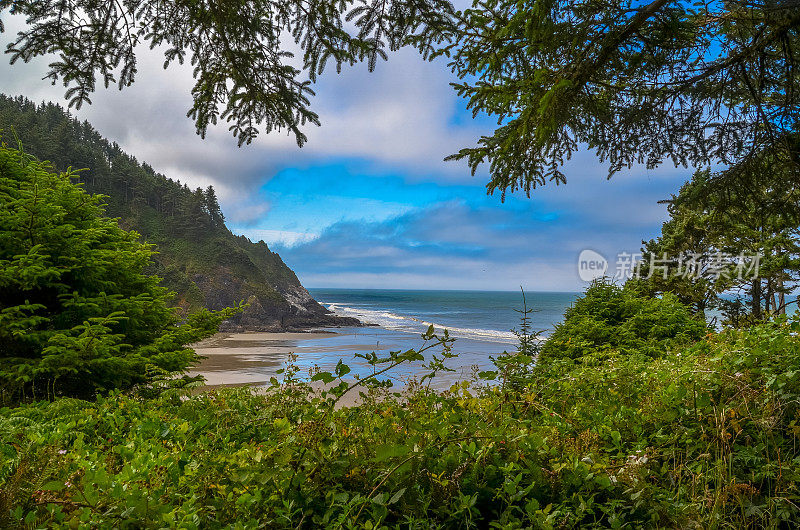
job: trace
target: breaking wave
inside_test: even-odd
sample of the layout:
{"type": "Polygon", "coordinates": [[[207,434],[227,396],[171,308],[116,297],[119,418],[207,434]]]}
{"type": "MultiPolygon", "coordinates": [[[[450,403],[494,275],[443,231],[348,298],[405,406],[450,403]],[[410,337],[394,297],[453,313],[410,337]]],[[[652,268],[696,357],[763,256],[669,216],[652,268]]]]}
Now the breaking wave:
{"type": "Polygon", "coordinates": [[[422,333],[432,324],[438,333],[447,329],[451,337],[462,338],[509,344],[517,344],[518,340],[515,334],[510,331],[501,331],[488,329],[456,327],[428,321],[414,317],[401,315],[387,311],[350,307],[335,303],[329,303],[324,305],[334,313],[343,316],[354,317],[363,322],[377,325],[386,329],[412,333],[422,333]]]}

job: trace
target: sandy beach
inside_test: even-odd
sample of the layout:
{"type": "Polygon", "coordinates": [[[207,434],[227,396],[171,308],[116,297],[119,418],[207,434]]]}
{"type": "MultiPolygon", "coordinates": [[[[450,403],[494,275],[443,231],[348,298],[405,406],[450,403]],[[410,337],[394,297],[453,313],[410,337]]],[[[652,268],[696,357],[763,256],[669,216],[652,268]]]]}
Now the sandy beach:
{"type": "MultiPolygon", "coordinates": [[[[418,334],[388,330],[379,327],[338,328],[309,332],[259,332],[219,333],[193,346],[203,359],[189,374],[204,376],[209,387],[240,385],[267,386],[272,376],[282,381],[282,375],[278,373],[294,355],[294,363],[299,369],[297,376],[306,380],[317,371],[334,371],[339,359],[350,367],[351,371],[347,378],[354,381],[357,376],[363,378],[372,374],[375,368],[356,355],[375,352],[381,357],[387,357],[389,352],[422,348],[426,343],[418,334]]],[[[442,391],[456,382],[470,379],[475,369],[492,369],[490,357],[502,352],[504,344],[459,339],[453,348],[457,356],[446,363],[453,371],[440,372],[430,385],[442,391]]],[[[404,388],[412,378],[418,379],[429,372],[419,362],[402,364],[381,377],[391,379],[395,389],[404,388]]],[[[439,346],[425,353],[427,361],[433,355],[442,353],[439,346]]]]}
{"type": "Polygon", "coordinates": [[[193,346],[203,359],[189,374],[204,376],[209,387],[247,384],[257,386],[269,384],[270,377],[278,376],[277,371],[286,366],[291,354],[297,355],[296,365],[300,368],[299,377],[309,376],[316,370],[331,370],[340,359],[353,366],[353,373],[359,372],[364,376],[365,362],[353,359],[356,352],[386,351],[397,347],[389,343],[370,343],[368,338],[329,331],[311,332],[265,332],[219,333],[193,346]]]}
{"type": "MultiPolygon", "coordinates": [[[[340,358],[352,363],[353,352],[386,349],[392,345],[378,345],[355,341],[353,337],[330,331],[314,332],[274,332],[219,333],[194,345],[195,350],[204,359],[188,375],[202,375],[206,380],[207,388],[247,385],[257,387],[269,385],[270,376],[281,378],[277,371],[285,367],[291,353],[298,357],[297,365],[301,367],[298,376],[307,378],[310,374],[309,368],[318,367],[324,370],[331,370],[325,363],[340,358]]],[[[351,406],[359,402],[359,391],[363,391],[364,387],[357,387],[339,402],[339,406],[351,406]]],[[[394,391],[400,391],[404,385],[402,379],[395,379],[394,391]]],[[[311,385],[321,390],[325,386],[317,382],[311,385]]]]}
{"type": "Polygon", "coordinates": [[[290,353],[296,353],[302,349],[301,342],[329,338],[335,333],[321,332],[306,333],[296,332],[275,333],[254,332],[250,333],[219,333],[193,346],[197,353],[204,358],[189,375],[202,375],[206,380],[208,386],[234,385],[250,384],[255,385],[268,384],[269,378],[285,365],[290,353]]]}

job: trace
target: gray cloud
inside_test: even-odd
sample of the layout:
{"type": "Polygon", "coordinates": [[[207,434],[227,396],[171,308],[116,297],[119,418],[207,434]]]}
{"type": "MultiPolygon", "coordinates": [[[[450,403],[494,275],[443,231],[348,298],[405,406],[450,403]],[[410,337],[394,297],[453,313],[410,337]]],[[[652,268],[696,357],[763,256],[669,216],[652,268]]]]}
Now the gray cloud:
{"type": "MultiPolygon", "coordinates": [[[[329,286],[515,289],[521,284],[530,289],[579,289],[574,263],[580,250],[593,247],[610,257],[621,250],[637,250],[641,239],[653,237],[664,217],[664,208],[655,201],[670,196],[690,172],[666,166],[652,172],[638,167],[605,181],[605,170],[590,152],[580,152],[567,165],[568,185],[535,190],[532,201],[511,199],[499,207],[499,197],[476,201],[487,175],[472,178],[463,164],[442,162],[443,157],[475,142],[480,135],[489,132],[481,121],[455,127],[451,122],[460,102],[448,83],[452,80],[442,61],[427,64],[412,50],[401,51],[370,74],[363,65],[322,75],[312,104],[324,123],[321,128],[308,127],[309,143],[301,150],[287,134],[262,136],[253,144],[240,149],[224,125],[212,128],[205,140],[199,138],[185,112],[191,107],[191,68],[174,65],[164,72],[160,50],[141,51],[137,81],[124,91],[98,89],[92,104],[75,113],[90,122],[105,136],[119,143],[125,150],[169,176],[195,186],[215,185],[228,220],[247,227],[245,234],[281,243],[275,247],[308,285],[329,286]],[[269,206],[256,190],[283,168],[309,169],[333,162],[347,163],[356,158],[362,172],[402,174],[409,184],[437,182],[446,194],[450,185],[470,186],[475,196],[419,209],[382,222],[339,223],[317,232],[260,229],[258,223],[269,214],[269,206]]],[[[63,101],[64,88],[42,81],[48,59],[42,57],[30,63],[11,66],[0,60],[0,92],[23,95],[35,100],[63,101]]],[[[18,17],[7,20],[8,33],[0,36],[2,48],[20,25],[18,17]]]]}
{"type": "MultiPolygon", "coordinates": [[[[323,127],[309,126],[306,131],[311,141],[301,150],[288,134],[261,135],[252,145],[239,148],[223,123],[211,129],[205,142],[195,135],[193,124],[185,115],[191,104],[190,90],[193,84],[190,66],[174,64],[164,71],[162,50],[138,49],[138,70],[136,83],[122,91],[101,88],[92,96],[93,104],[74,112],[79,118],[89,120],[100,132],[160,171],[195,185],[213,184],[220,189],[220,197],[232,199],[238,191],[262,183],[283,167],[318,163],[334,158],[362,157],[380,167],[400,168],[426,178],[464,179],[468,173],[462,165],[442,163],[443,157],[474,141],[483,130],[473,125],[453,129],[447,125],[459,101],[450,86],[451,76],[442,62],[427,63],[413,50],[403,50],[370,74],[364,65],[347,68],[338,76],[333,69],[321,76],[312,105],[321,118],[323,127]]],[[[10,66],[6,61],[0,61],[0,92],[25,95],[31,99],[63,102],[64,87],[41,80],[47,69],[48,57],[10,66]]],[[[23,25],[21,17],[8,17],[6,34],[0,34],[0,44],[2,48],[23,25]]]]}
{"type": "MultiPolygon", "coordinates": [[[[454,79],[442,60],[425,63],[414,50],[402,50],[369,74],[364,64],[345,69],[338,75],[331,69],[320,78],[312,104],[321,117],[322,127],[308,126],[309,144],[300,150],[288,134],[261,135],[252,145],[239,148],[224,124],[211,128],[205,141],[199,138],[186,114],[192,103],[190,92],[193,82],[190,65],[173,64],[166,72],[162,67],[164,52],[143,47],[139,50],[137,82],[122,91],[99,89],[93,96],[93,103],[75,112],[78,117],[89,120],[103,135],[117,142],[126,150],[165,174],[193,185],[214,184],[225,207],[248,206],[244,193],[262,184],[277,172],[286,167],[309,167],[335,160],[360,159],[360,164],[369,163],[375,172],[389,171],[402,172],[411,182],[428,181],[482,186],[486,180],[485,173],[473,178],[463,163],[443,162],[443,157],[475,142],[480,135],[490,132],[484,121],[455,126],[450,123],[461,103],[449,84],[454,79]]],[[[63,102],[64,87],[43,80],[49,58],[43,57],[26,64],[9,65],[7,61],[0,61],[0,92],[25,95],[31,99],[63,102]]],[[[567,166],[570,177],[569,201],[580,193],[573,184],[584,172],[591,178],[603,178],[605,172],[590,152],[582,152],[567,166]]],[[[0,38],[2,48],[23,25],[23,19],[6,16],[7,31],[0,38]]],[[[621,180],[627,177],[621,173],[614,179],[621,180]]]]}

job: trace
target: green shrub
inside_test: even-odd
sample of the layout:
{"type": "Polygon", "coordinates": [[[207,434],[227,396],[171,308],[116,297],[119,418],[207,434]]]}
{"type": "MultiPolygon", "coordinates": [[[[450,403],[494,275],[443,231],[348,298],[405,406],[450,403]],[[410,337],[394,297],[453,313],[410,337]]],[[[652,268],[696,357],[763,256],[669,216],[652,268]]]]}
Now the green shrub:
{"type": "Polygon", "coordinates": [[[800,523],[800,343],[798,322],[778,322],[712,336],[688,348],[656,357],[609,354],[603,361],[556,365],[550,374],[534,374],[527,388],[511,397],[495,385],[476,390],[458,386],[442,394],[413,386],[402,398],[390,393],[367,395],[360,407],[330,408],[330,401],[297,381],[256,393],[246,388],[212,391],[190,397],[167,393],[154,400],[114,393],[93,403],[66,399],[0,411],[0,526],[159,528],[389,528],[791,528],[800,523]]]}
{"type": "Polygon", "coordinates": [[[231,313],[198,313],[179,326],[174,310],[167,306],[168,291],[158,285],[160,278],[144,273],[154,251],[139,241],[138,234],[121,229],[115,220],[103,217],[102,197],[89,195],[72,181],[74,173],[55,174],[48,165],[37,161],[21,152],[0,144],[0,403],[61,395],[89,397],[93,394],[146,382],[153,374],[185,370],[197,357],[188,344],[216,331],[216,324],[231,313]]]}
{"type": "Polygon", "coordinates": [[[615,352],[656,356],[676,347],[689,344],[702,338],[708,331],[708,325],[693,315],[690,309],[668,292],[660,297],[649,297],[626,287],[620,287],[603,280],[597,280],[591,284],[584,294],[565,312],[564,321],[556,326],[554,331],[543,345],[539,357],[539,364],[543,366],[557,359],[579,359],[584,356],[615,352]]]}

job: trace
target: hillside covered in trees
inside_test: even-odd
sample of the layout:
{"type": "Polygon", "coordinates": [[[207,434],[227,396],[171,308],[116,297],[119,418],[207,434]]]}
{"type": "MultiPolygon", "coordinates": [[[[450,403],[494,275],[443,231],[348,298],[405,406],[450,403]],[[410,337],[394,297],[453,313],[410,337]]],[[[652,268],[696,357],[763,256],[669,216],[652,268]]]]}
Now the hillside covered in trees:
{"type": "Polygon", "coordinates": [[[315,301],[301,284],[292,270],[262,241],[255,244],[245,237],[233,234],[227,227],[213,188],[191,190],[186,184],[168,178],[122,151],[120,146],[103,138],[89,123],[76,120],[59,105],[48,103],[38,105],[24,98],[0,95],[0,132],[8,143],[21,142],[24,150],[42,160],[48,160],[58,169],[85,169],[78,174],[87,192],[107,195],[107,215],[118,218],[122,228],[137,230],[147,243],[154,244],[157,251],[153,273],[163,278],[162,285],[176,293],[174,303],[188,313],[199,308],[222,309],[244,300],[249,302],[249,307],[224,325],[229,329],[268,330],[301,328],[324,325],[357,325],[355,319],[336,317],[315,301]]]}

